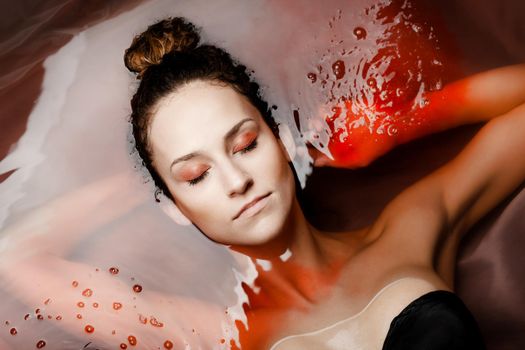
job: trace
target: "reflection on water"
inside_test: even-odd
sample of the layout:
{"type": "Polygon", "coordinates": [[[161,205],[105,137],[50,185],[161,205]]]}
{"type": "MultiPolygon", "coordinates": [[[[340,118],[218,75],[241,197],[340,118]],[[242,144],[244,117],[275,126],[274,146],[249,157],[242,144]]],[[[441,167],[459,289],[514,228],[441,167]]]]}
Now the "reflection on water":
{"type": "Polygon", "coordinates": [[[0,173],[19,169],[1,184],[0,223],[1,319],[0,348],[27,349],[125,348],[136,344],[147,348],[182,349],[227,348],[240,340],[237,322],[248,322],[242,304],[249,302],[246,290],[258,276],[255,266],[248,258],[208,241],[193,227],[176,226],[154,201],[152,184],[134,162],[129,141],[129,100],[136,86],[121,59],[133,36],[155,20],[170,15],[182,15],[203,28],[203,38],[222,46],[251,68],[264,89],[264,96],[276,109],[275,114],[303,186],[311,168],[306,142],[347,165],[368,155],[355,153],[348,140],[361,138],[361,149],[377,147],[366,143],[372,134],[383,143],[402,129],[398,122],[408,113],[425,107],[425,92],[437,90],[452,77],[435,28],[406,1],[374,0],[311,2],[306,7],[301,1],[184,1],[152,0],[126,13],[85,30],[44,62],[45,74],[41,94],[30,115],[26,131],[14,150],[0,164],[0,173]]]}

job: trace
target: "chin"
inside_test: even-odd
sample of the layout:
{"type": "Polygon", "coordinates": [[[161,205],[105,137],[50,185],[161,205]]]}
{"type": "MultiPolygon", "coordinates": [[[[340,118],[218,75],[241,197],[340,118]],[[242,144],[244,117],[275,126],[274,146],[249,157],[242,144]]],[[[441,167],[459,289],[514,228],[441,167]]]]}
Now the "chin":
{"type": "MultiPolygon", "coordinates": [[[[261,219],[256,222],[248,224],[247,232],[239,232],[240,237],[242,237],[242,244],[252,246],[263,245],[275,240],[282,236],[286,232],[283,232],[285,217],[280,215],[278,217],[270,215],[261,219]]],[[[283,212],[277,211],[280,214],[283,212]]]]}

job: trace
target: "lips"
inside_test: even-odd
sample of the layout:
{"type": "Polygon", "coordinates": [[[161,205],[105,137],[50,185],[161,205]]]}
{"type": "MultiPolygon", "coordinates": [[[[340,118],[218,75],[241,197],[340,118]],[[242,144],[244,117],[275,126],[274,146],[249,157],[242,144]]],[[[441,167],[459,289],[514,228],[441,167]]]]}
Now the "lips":
{"type": "Polygon", "coordinates": [[[242,216],[250,216],[255,214],[266,205],[267,199],[267,197],[272,193],[267,193],[267,194],[260,196],[257,197],[243,206],[238,213],[234,216],[232,220],[235,220],[242,216]]]}

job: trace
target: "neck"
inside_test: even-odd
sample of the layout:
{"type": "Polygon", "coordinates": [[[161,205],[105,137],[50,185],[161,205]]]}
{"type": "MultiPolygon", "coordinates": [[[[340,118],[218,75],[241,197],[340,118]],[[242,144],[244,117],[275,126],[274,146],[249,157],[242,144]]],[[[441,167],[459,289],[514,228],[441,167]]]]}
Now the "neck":
{"type": "Polygon", "coordinates": [[[230,247],[233,249],[249,256],[256,265],[259,273],[258,282],[266,288],[270,287],[274,290],[279,290],[288,297],[295,300],[304,306],[313,303],[322,293],[323,286],[328,287],[336,281],[340,267],[345,259],[341,253],[349,250],[346,245],[342,242],[330,237],[330,234],[320,231],[308,223],[297,201],[294,201],[291,212],[280,235],[262,246],[252,247],[230,247]]]}

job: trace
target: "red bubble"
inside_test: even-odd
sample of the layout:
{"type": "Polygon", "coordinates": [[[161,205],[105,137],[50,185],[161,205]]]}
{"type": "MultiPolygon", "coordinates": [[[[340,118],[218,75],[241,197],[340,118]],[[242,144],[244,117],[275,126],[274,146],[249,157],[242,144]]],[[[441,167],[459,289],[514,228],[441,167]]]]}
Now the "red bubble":
{"type": "Polygon", "coordinates": [[[121,343],[120,346],[121,349],[127,349],[127,345],[125,343],[121,343]]]}
{"type": "Polygon", "coordinates": [[[96,302],[94,302],[93,305],[94,308],[98,308],[99,304],[96,302]]]}
{"type": "Polygon", "coordinates": [[[354,27],[353,33],[358,40],[361,40],[366,38],[367,33],[365,29],[361,27],[356,27],[355,29],[354,27]]]}
{"type": "Polygon", "coordinates": [[[315,83],[317,79],[317,77],[315,73],[310,72],[310,73],[307,74],[308,79],[313,83],[315,83]]]}
{"type": "Polygon", "coordinates": [[[78,314],[76,315],[77,319],[82,319],[82,315],[80,314],[78,314]]]}
{"type": "Polygon", "coordinates": [[[166,340],[163,345],[165,349],[171,349],[173,348],[173,344],[170,340],[166,340]]]}
{"type": "Polygon", "coordinates": [[[142,286],[138,284],[135,284],[133,287],[133,291],[137,293],[140,293],[142,290],[142,286]]]}
{"type": "Polygon", "coordinates": [[[79,283],[77,282],[79,281],[73,281],[72,284],[73,287],[77,287],[79,283]]]}
{"type": "Polygon", "coordinates": [[[56,320],[61,320],[62,318],[62,316],[58,315],[57,317],[56,315],[56,320]]]}
{"type": "Polygon", "coordinates": [[[148,320],[148,318],[147,317],[142,315],[143,314],[139,314],[139,321],[144,324],[147,324],[148,320]]]}
{"type": "Polygon", "coordinates": [[[113,304],[113,308],[114,310],[118,310],[122,308],[122,304],[119,302],[114,302],[113,304]]]}
{"type": "Polygon", "coordinates": [[[44,340],[39,340],[36,345],[36,347],[40,349],[41,348],[45,347],[46,343],[44,340]]]}
{"type": "Polygon", "coordinates": [[[155,317],[150,317],[150,324],[156,327],[163,327],[163,323],[158,321],[157,321],[155,317]]]}
{"type": "Polygon", "coordinates": [[[80,301],[80,302],[77,303],[77,306],[81,308],[82,308],[86,305],[84,303],[80,301]]]}
{"type": "Polygon", "coordinates": [[[86,325],[85,327],[85,331],[88,333],[93,333],[94,331],[94,327],[90,325],[86,325]]]}
{"type": "Polygon", "coordinates": [[[18,333],[16,329],[17,328],[11,328],[10,331],[11,336],[12,335],[16,335],[18,333]]]}
{"type": "Polygon", "coordinates": [[[27,320],[30,316],[30,314],[26,314],[24,317],[24,320],[27,320]]]}
{"type": "Polygon", "coordinates": [[[86,289],[82,292],[83,297],[84,296],[87,297],[91,297],[93,293],[94,292],[90,289],[88,288],[86,289]]]}
{"type": "Polygon", "coordinates": [[[337,80],[341,79],[344,77],[345,73],[345,65],[343,61],[339,60],[335,62],[334,62],[332,66],[332,68],[333,72],[336,77],[337,80]]]}
{"type": "Polygon", "coordinates": [[[119,269],[116,267],[111,267],[110,269],[109,267],[109,272],[114,275],[118,274],[119,273],[119,269]]]}
{"type": "Polygon", "coordinates": [[[128,336],[128,341],[130,345],[135,346],[137,344],[137,340],[135,336],[131,335],[128,336]]]}

